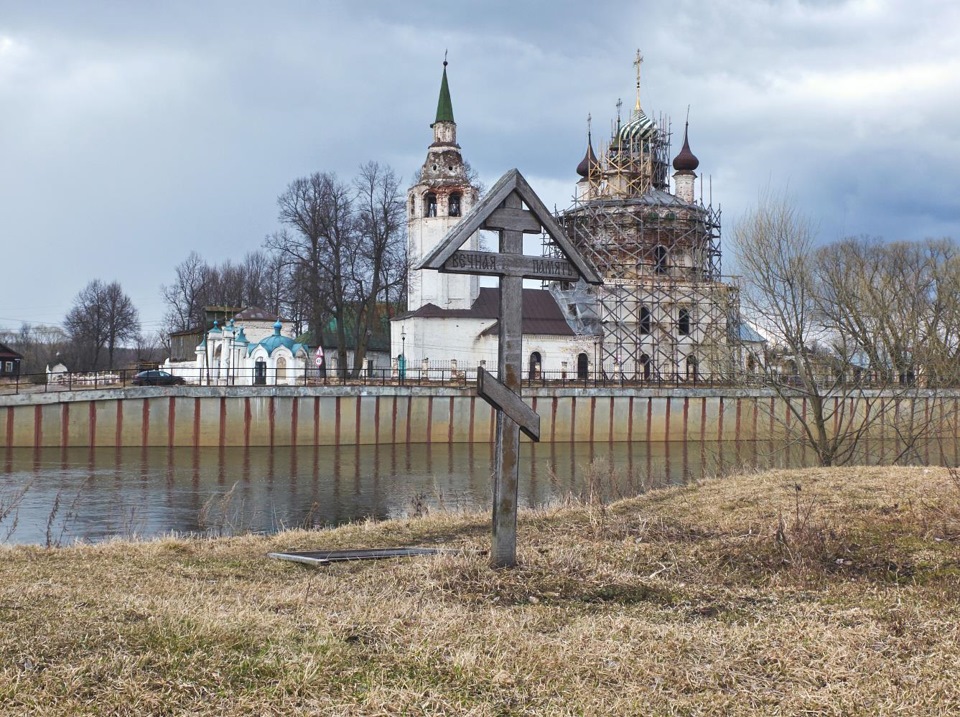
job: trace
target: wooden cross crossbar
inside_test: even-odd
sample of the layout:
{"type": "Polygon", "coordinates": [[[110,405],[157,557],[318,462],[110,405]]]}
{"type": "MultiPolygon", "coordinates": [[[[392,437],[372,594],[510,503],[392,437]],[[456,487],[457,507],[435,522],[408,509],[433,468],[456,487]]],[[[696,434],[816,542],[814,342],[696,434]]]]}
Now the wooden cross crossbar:
{"type": "Polygon", "coordinates": [[[459,250],[444,262],[440,271],[447,273],[505,276],[545,280],[570,281],[577,281],[580,276],[573,264],[565,259],[478,251],[459,250]]]}
{"type": "Polygon", "coordinates": [[[497,410],[503,412],[529,437],[537,443],[540,439],[540,416],[531,408],[525,404],[518,394],[508,388],[482,367],[478,367],[478,384],[477,389],[478,395],[497,410]]]}

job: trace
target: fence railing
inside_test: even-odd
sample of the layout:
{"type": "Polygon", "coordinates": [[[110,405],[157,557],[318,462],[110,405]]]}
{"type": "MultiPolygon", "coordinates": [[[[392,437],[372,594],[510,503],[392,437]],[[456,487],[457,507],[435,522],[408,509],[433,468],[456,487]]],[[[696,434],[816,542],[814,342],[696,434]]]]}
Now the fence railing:
{"type": "MultiPolygon", "coordinates": [[[[358,371],[346,369],[325,371],[311,366],[307,369],[247,368],[181,368],[174,365],[164,377],[146,377],[136,369],[118,369],[94,372],[60,372],[29,374],[0,378],[0,395],[9,394],[66,391],[148,385],[160,388],[166,385],[221,386],[332,386],[338,385],[466,387],[476,382],[477,368],[458,369],[456,362],[419,362],[416,367],[379,367],[369,364],[358,371]]],[[[708,375],[692,372],[667,373],[650,371],[637,374],[604,370],[589,372],[528,370],[523,374],[523,387],[640,387],[653,388],[768,387],[775,385],[788,392],[792,387],[801,393],[806,389],[798,376],[743,372],[731,375],[708,375]]],[[[842,387],[859,389],[926,388],[925,382],[911,376],[894,378],[868,372],[841,382],[835,374],[825,373],[816,379],[818,389],[827,391],[842,387]]]]}
{"type": "MultiPolygon", "coordinates": [[[[219,371],[203,369],[175,369],[171,374],[175,383],[154,385],[150,378],[139,377],[136,369],[121,369],[97,372],[75,372],[28,374],[0,379],[0,395],[7,394],[70,391],[107,388],[122,388],[145,385],[160,389],[167,385],[210,386],[333,386],[341,385],[376,386],[466,387],[476,382],[477,368],[424,367],[420,364],[417,368],[367,367],[360,371],[322,372],[312,367],[307,370],[280,369],[219,371]]],[[[609,371],[536,371],[525,371],[522,382],[523,387],[623,387],[656,388],[761,387],[770,385],[770,377],[757,373],[718,376],[684,373],[652,373],[648,375],[634,375],[609,371]]],[[[889,383],[862,381],[856,383],[863,388],[890,388],[889,383]]],[[[790,377],[777,377],[777,381],[787,387],[796,381],[790,377]]]]}

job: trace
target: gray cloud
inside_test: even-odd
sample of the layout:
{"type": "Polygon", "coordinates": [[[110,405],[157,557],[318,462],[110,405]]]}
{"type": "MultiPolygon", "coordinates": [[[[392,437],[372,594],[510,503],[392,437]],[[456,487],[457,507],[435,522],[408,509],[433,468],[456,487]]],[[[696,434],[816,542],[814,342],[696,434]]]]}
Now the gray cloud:
{"type": "Polygon", "coordinates": [[[728,230],[764,187],[786,188],[819,223],[823,241],[854,233],[903,239],[960,235],[960,181],[955,172],[960,146],[956,117],[960,95],[960,53],[950,31],[960,25],[960,9],[933,0],[829,2],[713,2],[693,0],[657,4],[626,2],[525,4],[288,2],[271,4],[226,2],[145,4],[105,2],[4,3],[0,24],[0,229],[7,292],[0,301],[0,326],[17,326],[20,320],[60,322],[77,290],[94,278],[120,281],[138,304],[148,328],[158,328],[163,309],[158,290],[191,249],[214,262],[255,249],[276,226],[275,198],[292,179],[318,169],[349,176],[369,158],[387,162],[407,178],[419,167],[429,140],[443,52],[449,48],[452,96],[463,151],[488,184],[510,167],[519,166],[550,206],[568,204],[585,140],[586,115],[592,113],[595,140],[605,138],[621,97],[626,115],[633,103],[633,52],[644,51],[642,102],[648,114],[672,116],[675,152],[689,105],[692,145],[728,230]]]}

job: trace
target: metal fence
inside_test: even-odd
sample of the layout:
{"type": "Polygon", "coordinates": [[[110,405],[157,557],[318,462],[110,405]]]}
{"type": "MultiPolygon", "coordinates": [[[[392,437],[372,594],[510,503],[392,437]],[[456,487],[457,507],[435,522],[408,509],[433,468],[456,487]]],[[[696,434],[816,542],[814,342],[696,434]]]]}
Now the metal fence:
{"type": "MultiPolygon", "coordinates": [[[[288,369],[279,373],[274,369],[258,372],[251,370],[236,370],[229,373],[194,369],[180,369],[173,372],[177,385],[196,386],[372,386],[466,387],[476,384],[477,368],[460,370],[448,367],[425,367],[399,369],[395,366],[391,368],[366,367],[357,376],[352,372],[320,372],[314,368],[294,372],[288,369]]],[[[643,377],[605,371],[582,373],[566,371],[535,371],[525,373],[522,383],[523,387],[627,387],[652,388],[762,386],[768,382],[762,374],[743,374],[731,377],[707,377],[682,373],[661,373],[643,377]]],[[[26,374],[0,380],[0,394],[41,393],[135,387],[143,384],[136,369],[119,369],[110,371],[26,374]]],[[[152,388],[163,389],[166,385],[157,385],[152,388]]]]}

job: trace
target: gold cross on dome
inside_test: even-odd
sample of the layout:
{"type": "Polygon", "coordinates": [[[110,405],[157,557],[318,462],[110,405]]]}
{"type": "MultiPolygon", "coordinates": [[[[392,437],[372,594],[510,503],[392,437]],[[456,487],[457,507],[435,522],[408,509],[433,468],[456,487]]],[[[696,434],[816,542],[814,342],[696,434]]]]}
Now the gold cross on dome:
{"type": "Polygon", "coordinates": [[[641,108],[640,99],[641,68],[644,59],[639,49],[636,51],[636,58],[634,62],[636,69],[637,78],[636,79],[636,103],[635,108],[638,112],[641,108]]]}

